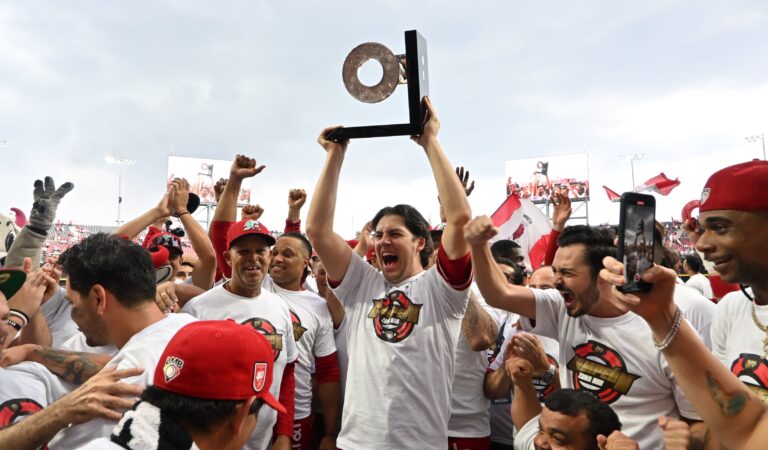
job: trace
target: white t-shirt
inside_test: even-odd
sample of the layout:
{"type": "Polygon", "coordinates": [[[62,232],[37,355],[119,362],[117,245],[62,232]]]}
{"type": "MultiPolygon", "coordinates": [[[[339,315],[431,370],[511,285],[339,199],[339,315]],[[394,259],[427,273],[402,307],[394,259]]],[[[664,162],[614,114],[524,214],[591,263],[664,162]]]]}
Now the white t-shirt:
{"type": "Polygon", "coordinates": [[[711,349],[710,329],[713,318],[715,314],[716,306],[709,298],[702,295],[696,290],[685,284],[678,283],[675,287],[674,294],[674,301],[678,306],[686,319],[699,334],[707,347],[711,349]]]}
{"type": "Polygon", "coordinates": [[[702,274],[698,273],[693,275],[686,281],[685,285],[694,289],[695,289],[708,299],[712,299],[714,296],[709,279],[709,278],[702,274]]]}
{"type": "Polygon", "coordinates": [[[514,450],[535,450],[534,440],[539,431],[539,425],[540,413],[527,422],[517,433],[514,444],[514,450]]]}
{"type": "MultiPolygon", "coordinates": [[[[762,341],[766,334],[755,325],[751,313],[752,302],[740,291],[735,291],[724,296],[716,306],[716,311],[711,330],[712,346],[713,354],[754,392],[764,403],[768,404],[768,360],[762,358],[765,352],[762,341]]],[[[768,325],[768,305],[755,305],[755,312],[760,322],[768,325]]],[[[751,289],[747,291],[752,295],[751,289]]]]}
{"type": "MultiPolygon", "coordinates": [[[[484,394],[484,382],[488,364],[487,351],[473,351],[462,332],[457,343],[455,360],[456,370],[454,375],[451,402],[451,413],[448,425],[448,433],[450,437],[461,437],[478,438],[490,436],[490,401],[484,394]]],[[[488,305],[485,301],[474,283],[472,283],[472,290],[476,297],[478,302],[498,326],[503,312],[488,305]]]]}
{"type": "Polygon", "coordinates": [[[48,301],[41,306],[41,310],[48,324],[52,337],[51,348],[60,348],[61,344],[78,332],[78,327],[71,318],[71,310],[72,306],[65,296],[65,289],[60,288],[48,301]]]}
{"type": "MultiPolygon", "coordinates": [[[[517,438],[517,432],[514,428],[510,410],[513,397],[513,389],[511,389],[507,396],[493,401],[493,405],[491,411],[492,441],[512,445],[517,438]]],[[[520,331],[512,323],[504,328],[504,339],[497,357],[489,366],[490,370],[495,371],[502,368],[505,354],[513,336],[520,331]]],[[[553,339],[543,336],[539,336],[550,364],[559,368],[559,356],[560,346],[558,342],[553,339]]],[[[537,377],[531,380],[541,403],[553,390],[552,383],[547,383],[537,377]]],[[[564,370],[558,370],[562,381],[564,370]]]]}
{"type": "Polygon", "coordinates": [[[443,269],[439,255],[437,265],[395,285],[388,284],[381,273],[360,258],[352,257],[341,285],[333,290],[344,306],[348,323],[348,349],[349,359],[341,431],[337,441],[337,447],[347,450],[382,449],[435,449],[447,447],[447,427],[451,405],[451,385],[454,373],[454,355],[462,318],[468,300],[470,279],[465,286],[451,287],[442,275],[443,269]]]}
{"type": "MultiPolygon", "coordinates": [[[[280,387],[285,366],[297,360],[298,355],[289,306],[283,299],[263,288],[258,297],[250,298],[239,296],[230,292],[222,284],[192,299],[183,307],[182,311],[191,314],[201,320],[220,320],[233,319],[239,323],[251,325],[269,340],[273,348],[275,359],[273,367],[273,380],[270,392],[279,399],[280,387]]],[[[266,407],[261,409],[257,417],[257,427],[245,447],[250,450],[262,450],[267,448],[270,442],[273,427],[277,420],[277,413],[274,409],[266,407]]]]}
{"type": "MultiPolygon", "coordinates": [[[[560,367],[568,370],[562,387],[585,390],[613,408],[623,423],[623,433],[639,442],[640,448],[645,449],[663,448],[663,437],[661,428],[657,425],[657,418],[662,415],[675,418],[681,416],[697,420],[701,420],[677,384],[671,371],[661,353],[653,347],[651,330],[643,319],[631,312],[615,318],[598,318],[586,315],[574,319],[567,315],[563,299],[555,289],[541,290],[532,289],[536,299],[536,326],[532,332],[558,340],[561,344],[560,367]]],[[[522,319],[523,329],[530,329],[530,320],[522,319]]]]}
{"type": "MultiPolygon", "coordinates": [[[[197,320],[188,314],[171,314],[148,326],[131,337],[128,341],[114,356],[107,364],[107,367],[114,367],[119,370],[129,368],[142,367],[146,370],[140,375],[123,379],[122,382],[134,384],[144,387],[152,384],[154,376],[155,369],[168,342],[180,328],[197,320]]],[[[100,437],[109,437],[116,423],[105,419],[98,418],[87,422],[67,428],[58,433],[51,442],[51,448],[58,449],[76,449],[88,442],[100,437]]]]}
{"type": "Polygon", "coordinates": [[[315,357],[324,357],[337,352],[333,332],[333,325],[330,313],[324,300],[310,291],[288,291],[275,284],[271,277],[266,276],[262,286],[269,291],[281,297],[288,305],[290,309],[294,335],[298,352],[298,359],[294,369],[295,383],[295,410],[294,419],[299,420],[308,417],[312,411],[312,376],[314,367],[315,357]]]}
{"type": "Polygon", "coordinates": [[[37,412],[67,393],[68,389],[59,378],[42,365],[34,362],[24,362],[5,368],[0,368],[0,428],[6,427],[23,419],[27,416],[37,412]]]}

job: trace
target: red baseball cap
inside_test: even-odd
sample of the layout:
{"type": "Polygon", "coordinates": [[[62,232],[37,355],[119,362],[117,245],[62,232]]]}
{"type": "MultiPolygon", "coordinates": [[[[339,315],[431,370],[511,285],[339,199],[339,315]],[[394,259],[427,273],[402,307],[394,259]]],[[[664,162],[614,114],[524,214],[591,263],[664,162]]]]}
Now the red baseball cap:
{"type": "Polygon", "coordinates": [[[270,233],[269,229],[259,221],[250,219],[244,219],[231,225],[227,234],[227,251],[231,248],[232,243],[239,238],[248,235],[259,235],[263,236],[270,246],[274,245],[276,241],[274,237],[270,233]]]}
{"type": "Polygon", "coordinates": [[[195,321],[181,328],[168,343],[155,370],[154,385],[163,390],[190,397],[214,400],[246,400],[252,397],[260,398],[272,408],[284,414],[286,410],[270,392],[273,379],[273,349],[265,337],[253,328],[238,324],[230,319],[217,321],[195,321]]]}
{"type": "Polygon", "coordinates": [[[708,180],[702,192],[699,208],[700,212],[716,210],[768,211],[768,161],[754,160],[724,168],[712,175],[708,180]]]}

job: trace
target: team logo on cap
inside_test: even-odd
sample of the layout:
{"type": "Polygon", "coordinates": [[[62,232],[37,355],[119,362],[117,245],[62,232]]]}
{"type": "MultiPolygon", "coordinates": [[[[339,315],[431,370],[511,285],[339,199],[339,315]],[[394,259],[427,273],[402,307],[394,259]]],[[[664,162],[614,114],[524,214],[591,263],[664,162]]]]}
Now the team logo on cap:
{"type": "Polygon", "coordinates": [[[184,362],[182,359],[174,356],[168,356],[164,364],[163,371],[164,379],[167,384],[174,379],[179,375],[182,368],[183,368],[184,362]]]}
{"type": "Polygon", "coordinates": [[[734,362],[731,367],[731,372],[735,375],[766,404],[768,404],[768,364],[758,355],[742,353],[734,362]]]}
{"type": "Polygon", "coordinates": [[[418,322],[422,304],[416,304],[411,301],[403,291],[397,290],[390,292],[384,299],[373,300],[373,307],[369,313],[368,318],[373,319],[374,331],[378,338],[386,342],[395,343],[400,342],[409,336],[418,322]]]}
{"type": "Polygon", "coordinates": [[[249,220],[244,223],[243,227],[243,231],[258,230],[262,229],[261,228],[260,222],[255,220],[249,220]]]}
{"type": "Polygon", "coordinates": [[[701,203],[703,205],[709,197],[711,192],[710,188],[704,188],[702,191],[700,204],[701,203]]]}
{"type": "Polygon", "coordinates": [[[307,328],[302,326],[301,320],[295,312],[291,310],[289,310],[291,318],[293,330],[294,338],[297,343],[300,340],[302,336],[307,330],[307,328]]]}
{"type": "Polygon", "coordinates": [[[597,341],[590,340],[586,343],[574,347],[575,356],[567,363],[567,368],[572,371],[572,380],[576,389],[585,390],[591,393],[604,403],[609,404],[614,403],[623,395],[627,395],[632,385],[640,376],[629,373],[623,358],[617,351],[597,341]]]}
{"type": "Polygon", "coordinates": [[[3,273],[1,274],[0,275],[0,284],[2,284],[6,282],[11,276],[9,273],[3,273]]]}
{"type": "Polygon", "coordinates": [[[254,365],[254,369],[253,388],[256,393],[261,392],[264,387],[266,383],[267,376],[268,364],[261,362],[255,362],[254,365]]]}
{"type": "Polygon", "coordinates": [[[242,325],[249,325],[262,334],[269,342],[273,349],[274,360],[277,360],[283,347],[283,337],[279,330],[270,322],[268,320],[255,317],[242,322],[242,325]]]}

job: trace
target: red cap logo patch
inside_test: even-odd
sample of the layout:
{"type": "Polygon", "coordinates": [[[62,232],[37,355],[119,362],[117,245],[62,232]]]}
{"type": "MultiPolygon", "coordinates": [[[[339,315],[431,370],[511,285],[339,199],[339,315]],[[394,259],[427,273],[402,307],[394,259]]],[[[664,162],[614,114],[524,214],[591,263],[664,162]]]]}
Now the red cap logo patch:
{"type": "Polygon", "coordinates": [[[267,363],[256,362],[254,365],[254,372],[253,387],[254,391],[258,393],[261,392],[265,385],[267,376],[268,365],[267,363]]]}
{"type": "Polygon", "coordinates": [[[182,368],[183,368],[184,362],[183,360],[177,357],[172,356],[168,356],[164,364],[163,370],[164,378],[165,382],[168,383],[174,379],[179,375],[182,368]]]}
{"type": "Polygon", "coordinates": [[[710,195],[710,188],[704,188],[701,195],[701,204],[703,205],[709,197],[710,195]]]}

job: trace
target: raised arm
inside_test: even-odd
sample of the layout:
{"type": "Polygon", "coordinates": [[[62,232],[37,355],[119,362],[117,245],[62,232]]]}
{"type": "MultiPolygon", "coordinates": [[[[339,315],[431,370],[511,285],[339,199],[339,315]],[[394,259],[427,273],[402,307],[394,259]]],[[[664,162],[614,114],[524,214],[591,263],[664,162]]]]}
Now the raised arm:
{"type": "Polygon", "coordinates": [[[441,243],[444,250],[449,259],[457,259],[466,255],[470,251],[464,236],[463,227],[471,218],[471,211],[465,191],[452,165],[445,155],[437,139],[437,134],[440,127],[440,123],[429,98],[425,96],[424,101],[427,111],[427,119],[422,134],[411,138],[423,148],[428,158],[435,180],[441,205],[444,211],[447,225],[443,233],[441,243]]]}
{"type": "Polygon", "coordinates": [[[504,309],[535,320],[536,308],[534,295],[530,289],[508,283],[504,274],[494,261],[488,243],[489,239],[496,235],[498,231],[493,225],[489,216],[479,216],[464,226],[464,233],[471,250],[475,281],[486,302],[493,307],[504,309]]]}
{"type": "Polygon", "coordinates": [[[511,407],[511,414],[515,429],[519,430],[532,419],[542,412],[542,408],[532,381],[533,373],[533,368],[529,361],[511,354],[505,362],[504,369],[511,379],[514,386],[514,392],[511,407]]]}
{"type": "MultiPolygon", "coordinates": [[[[678,383],[691,403],[714,435],[729,449],[752,449],[763,448],[768,440],[768,414],[765,406],[757,396],[713,356],[690,325],[678,315],[679,308],[674,303],[673,296],[677,274],[672,270],[655,265],[643,274],[642,279],[654,285],[648,294],[623,294],[614,287],[613,293],[621,307],[632,310],[646,321],[651,329],[656,342],[668,345],[661,350],[678,383]]],[[[600,274],[601,278],[617,286],[624,285],[623,264],[613,258],[604,258],[604,268],[600,274]]]]}
{"type": "Polygon", "coordinates": [[[331,127],[323,130],[318,138],[318,143],[326,150],[326,160],[314,191],[307,217],[306,232],[317,254],[323,262],[326,272],[332,281],[341,281],[344,277],[352,257],[352,251],[343,238],[334,232],[333,228],[339,177],[345,154],[349,141],[337,142],[326,139],[327,134],[339,127],[331,127]]]}
{"type": "Polygon", "coordinates": [[[289,191],[288,202],[289,209],[284,232],[301,232],[300,225],[301,225],[300,214],[301,209],[306,202],[307,194],[303,189],[292,189],[289,191]]]}
{"type": "Polygon", "coordinates": [[[115,234],[125,236],[131,241],[135,238],[145,229],[154,223],[163,221],[173,213],[169,205],[170,193],[165,192],[158,204],[139,216],[119,226],[115,234]]]}
{"type": "Polygon", "coordinates": [[[217,263],[213,245],[206,232],[198,222],[187,209],[189,197],[189,184],[187,180],[178,178],[173,180],[169,196],[169,207],[173,215],[180,220],[192,247],[198,257],[198,261],[192,274],[192,283],[203,289],[209,289],[213,286],[217,263]]]}

